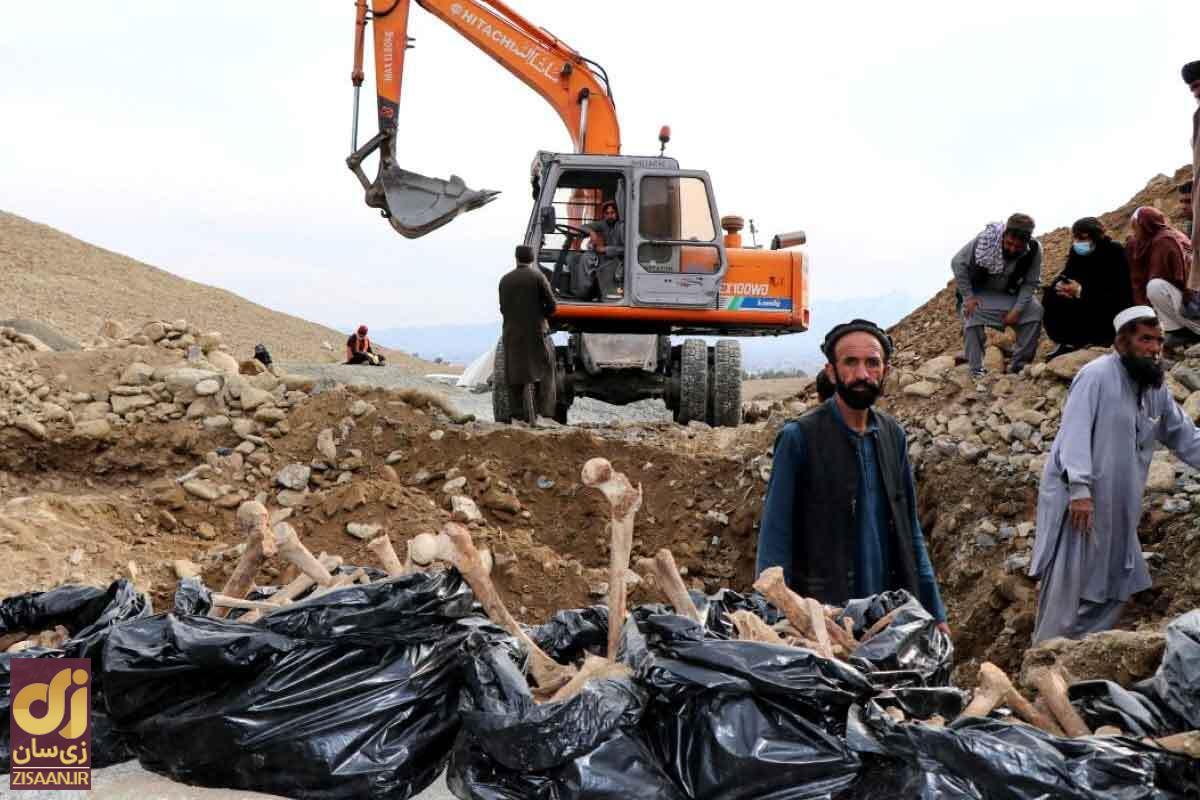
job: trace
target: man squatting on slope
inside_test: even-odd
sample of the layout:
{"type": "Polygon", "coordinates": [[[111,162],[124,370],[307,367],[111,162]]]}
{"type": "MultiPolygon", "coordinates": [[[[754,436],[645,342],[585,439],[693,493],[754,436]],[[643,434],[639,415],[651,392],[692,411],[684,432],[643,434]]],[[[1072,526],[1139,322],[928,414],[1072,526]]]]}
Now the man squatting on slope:
{"type": "Polygon", "coordinates": [[[1152,585],[1137,533],[1145,485],[1156,444],[1161,442],[1192,467],[1200,467],[1200,433],[1166,388],[1161,357],[1164,335],[1153,308],[1136,305],[1116,315],[1114,350],[1084,366],[1074,379],[1040,483],[1035,544],[1029,575],[1041,581],[1033,643],[1056,637],[1077,638],[1114,627],[1128,598],[1152,585]]]}
{"type": "Polygon", "coordinates": [[[756,574],[772,566],[780,566],[790,589],[830,605],[843,605],[847,600],[901,588],[915,595],[948,634],[945,611],[916,512],[916,497],[904,430],[893,417],[871,408],[881,393],[893,347],[887,334],[870,321],[858,319],[833,327],[821,345],[828,361],[824,369],[835,385],[835,396],[783,427],[774,444],[774,466],[765,500],[758,547],[756,574]]]}
{"type": "Polygon", "coordinates": [[[1040,283],[1042,260],[1041,244],[1033,239],[1034,220],[1026,214],[1015,213],[1004,223],[991,223],[954,256],[951,263],[962,312],[966,356],[973,377],[980,378],[986,373],[983,363],[987,328],[1002,329],[1007,326],[1015,328],[1017,337],[1016,347],[1008,372],[1017,373],[1035,358],[1044,310],[1034,295],[1040,283]]]}

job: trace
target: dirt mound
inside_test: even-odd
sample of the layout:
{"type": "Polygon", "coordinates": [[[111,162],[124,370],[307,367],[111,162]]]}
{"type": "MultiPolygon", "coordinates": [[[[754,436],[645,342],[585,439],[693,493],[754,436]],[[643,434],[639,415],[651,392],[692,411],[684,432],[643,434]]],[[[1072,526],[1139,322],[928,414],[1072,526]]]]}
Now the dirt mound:
{"type": "MultiPolygon", "coordinates": [[[[66,580],[100,583],[132,574],[160,608],[169,603],[179,574],[200,573],[211,587],[223,585],[239,555],[236,505],[255,496],[268,504],[276,520],[288,519],[312,551],[339,554],[349,563],[376,564],[364,541],[348,533],[349,524],[377,525],[391,536],[399,552],[418,533],[437,530],[450,516],[451,496],[471,498],[480,511],[471,531],[495,553],[497,585],[521,620],[543,621],[559,609],[597,603],[607,579],[609,509],[599,495],[581,486],[580,467],[592,456],[604,456],[647,490],[636,528],[635,559],[670,546],[695,589],[710,590],[726,585],[748,586],[754,553],[754,524],[764,488],[763,473],[747,470],[747,462],[761,456],[761,429],[715,430],[697,424],[685,430],[672,425],[534,430],[475,423],[454,425],[440,405],[421,393],[338,388],[310,397],[290,391],[271,415],[241,410],[234,397],[222,409],[235,423],[215,426],[199,418],[113,417],[120,434],[93,440],[75,435],[67,420],[46,419],[41,437],[15,426],[0,429],[0,550],[15,566],[0,583],[0,594],[49,587],[66,580]],[[332,460],[317,445],[324,431],[337,452],[332,460]],[[284,468],[304,474],[300,484],[284,481],[284,468]]],[[[121,390],[119,375],[148,360],[146,346],[86,352],[27,354],[26,375],[57,375],[56,391],[95,404],[94,395],[121,390]]],[[[277,563],[257,576],[262,585],[283,580],[277,563]]],[[[633,599],[658,599],[638,587],[633,599]]]]}
{"type": "MultiPolygon", "coordinates": [[[[0,296],[0,316],[37,321],[68,340],[86,341],[92,338],[109,319],[123,325],[140,326],[148,319],[189,319],[203,330],[222,330],[240,358],[250,357],[255,343],[264,342],[278,361],[325,362],[331,354],[321,344],[331,343],[335,357],[340,357],[347,334],[253,303],[225,290],[184,279],[167,271],[83,242],[52,228],[0,210],[0,275],[4,275],[4,291],[0,296]]],[[[422,372],[437,371],[437,366],[403,354],[389,352],[389,363],[422,372]]]]}

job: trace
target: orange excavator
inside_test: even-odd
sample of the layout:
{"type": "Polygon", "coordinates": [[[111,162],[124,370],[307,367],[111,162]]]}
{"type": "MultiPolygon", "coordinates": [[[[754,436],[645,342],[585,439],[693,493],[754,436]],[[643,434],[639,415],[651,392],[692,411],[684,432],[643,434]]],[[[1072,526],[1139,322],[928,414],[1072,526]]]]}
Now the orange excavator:
{"type": "MultiPolygon", "coordinates": [[[[552,105],[570,132],[574,153],[538,151],[530,169],[534,204],[524,236],[559,298],[552,329],[568,333],[566,344],[556,346],[556,418],[563,423],[574,397],[590,397],[616,404],[661,397],[677,421],[736,427],[741,422],[742,378],[740,343],[726,338],[709,345],[702,337],[782,335],[808,330],[808,265],[803,231],[775,235],[769,249],[742,245],[743,218],[719,217],[708,173],[684,169],[664,152],[671,132],[661,129],[659,155],[623,155],[613,92],[605,70],[499,0],[356,0],[352,152],[346,161],[365,189],[365,199],[403,236],[415,239],[492,200],[498,192],[469,189],[459,177],[432,178],[400,168],[396,160],[396,132],[411,6],[417,4],[474,44],[552,105]],[[357,130],[367,24],[372,25],[379,132],[360,147],[357,130]],[[373,181],[364,173],[363,161],[377,152],[379,168],[373,181]]],[[[519,405],[505,380],[502,340],[495,357],[493,407],[497,421],[508,422],[519,405]]]]}

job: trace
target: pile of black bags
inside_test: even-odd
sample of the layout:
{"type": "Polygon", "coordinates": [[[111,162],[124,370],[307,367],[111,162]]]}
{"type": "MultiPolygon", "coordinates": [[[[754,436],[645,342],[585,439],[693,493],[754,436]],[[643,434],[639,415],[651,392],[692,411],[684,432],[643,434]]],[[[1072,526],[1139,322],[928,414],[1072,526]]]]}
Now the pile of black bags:
{"type": "Polygon", "coordinates": [[[35,633],[61,626],[67,629],[70,637],[59,649],[31,648],[16,654],[0,653],[0,773],[8,773],[10,766],[11,661],[15,658],[90,658],[93,666],[92,695],[92,765],[99,767],[128,760],[133,757],[131,738],[115,729],[104,707],[106,689],[99,670],[104,642],[116,626],[144,617],[150,612],[145,599],[128,581],[118,580],[105,589],[87,586],[65,585],[49,591],[27,593],[0,600],[0,636],[18,632],[35,633]]]}
{"type": "MultiPolygon", "coordinates": [[[[525,677],[525,656],[515,639],[488,622],[459,574],[450,570],[352,586],[290,605],[251,624],[208,617],[209,592],[195,580],[181,583],[172,612],[150,616],[141,598],[123,581],[103,590],[72,587],[0,601],[0,632],[67,625],[72,637],[62,651],[26,651],[29,657],[92,657],[97,695],[94,736],[97,766],[135,756],[147,767],[188,783],[317,798],[410,798],[443,773],[455,796],[483,800],[613,800],[636,797],[688,800],[927,798],[1200,798],[1200,763],[1140,743],[1139,738],[1200,728],[1200,610],[1171,623],[1163,665],[1153,679],[1128,689],[1098,680],[1071,686],[1071,699],[1091,727],[1116,723],[1129,737],[1062,739],[996,718],[957,719],[943,728],[895,720],[886,709],[897,706],[910,719],[959,716],[968,694],[948,685],[954,657],[949,639],[912,596],[895,591],[851,602],[845,610],[858,635],[892,611],[893,623],[845,661],[824,659],[807,650],[735,639],[727,614],[748,610],[773,625],[780,614],[760,597],[725,590],[711,597],[694,596],[703,625],[654,604],[634,608],[623,626],[619,658],[625,674],[589,681],[579,693],[559,703],[537,703],[525,677]]],[[[529,634],[548,655],[564,664],[604,653],[609,623],[607,608],[562,611],[529,634]]],[[[7,718],[7,656],[0,655],[0,709],[7,718]]],[[[0,733],[0,755],[6,755],[6,723],[0,733]]]]}

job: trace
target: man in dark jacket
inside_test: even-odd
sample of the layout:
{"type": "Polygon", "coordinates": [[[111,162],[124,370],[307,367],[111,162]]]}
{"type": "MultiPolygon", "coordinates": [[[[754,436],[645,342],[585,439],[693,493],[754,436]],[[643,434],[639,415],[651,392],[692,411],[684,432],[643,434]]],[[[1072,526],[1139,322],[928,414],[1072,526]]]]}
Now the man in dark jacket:
{"type": "Polygon", "coordinates": [[[1059,346],[1048,355],[1049,360],[1078,349],[1093,346],[1110,347],[1115,339],[1111,321],[1117,314],[1132,305],[1132,292],[1129,269],[1124,248],[1109,237],[1100,221],[1095,216],[1078,219],[1072,226],[1073,242],[1063,271],[1044,289],[1042,301],[1046,334],[1059,346]]]}
{"type": "MultiPolygon", "coordinates": [[[[548,318],[556,311],[556,304],[550,284],[542,272],[534,267],[534,250],[526,244],[516,247],[517,266],[501,278],[499,285],[499,300],[503,321],[503,349],[506,378],[516,408],[520,409],[522,418],[531,424],[535,423],[537,414],[553,418],[556,401],[553,346],[549,336],[548,318]]],[[[504,387],[495,387],[500,392],[504,387]]]]}
{"type": "Polygon", "coordinates": [[[983,362],[987,328],[1014,327],[1018,342],[1008,372],[1018,372],[1035,357],[1041,329],[1042,307],[1034,296],[1040,281],[1042,254],[1040,243],[1033,239],[1034,220],[1026,214],[1015,213],[1004,223],[990,223],[952,258],[952,269],[962,306],[966,355],[973,377],[980,378],[985,374],[983,362]]]}
{"type": "Polygon", "coordinates": [[[859,319],[832,328],[822,346],[828,362],[824,369],[835,385],[835,396],[783,427],[775,442],[773,469],[765,500],[758,544],[756,572],[780,565],[789,586],[798,593],[831,605],[889,590],[904,589],[916,596],[947,633],[946,614],[917,516],[915,491],[903,428],[889,415],[870,409],[882,390],[892,349],[891,339],[873,323],[859,319]]]}

